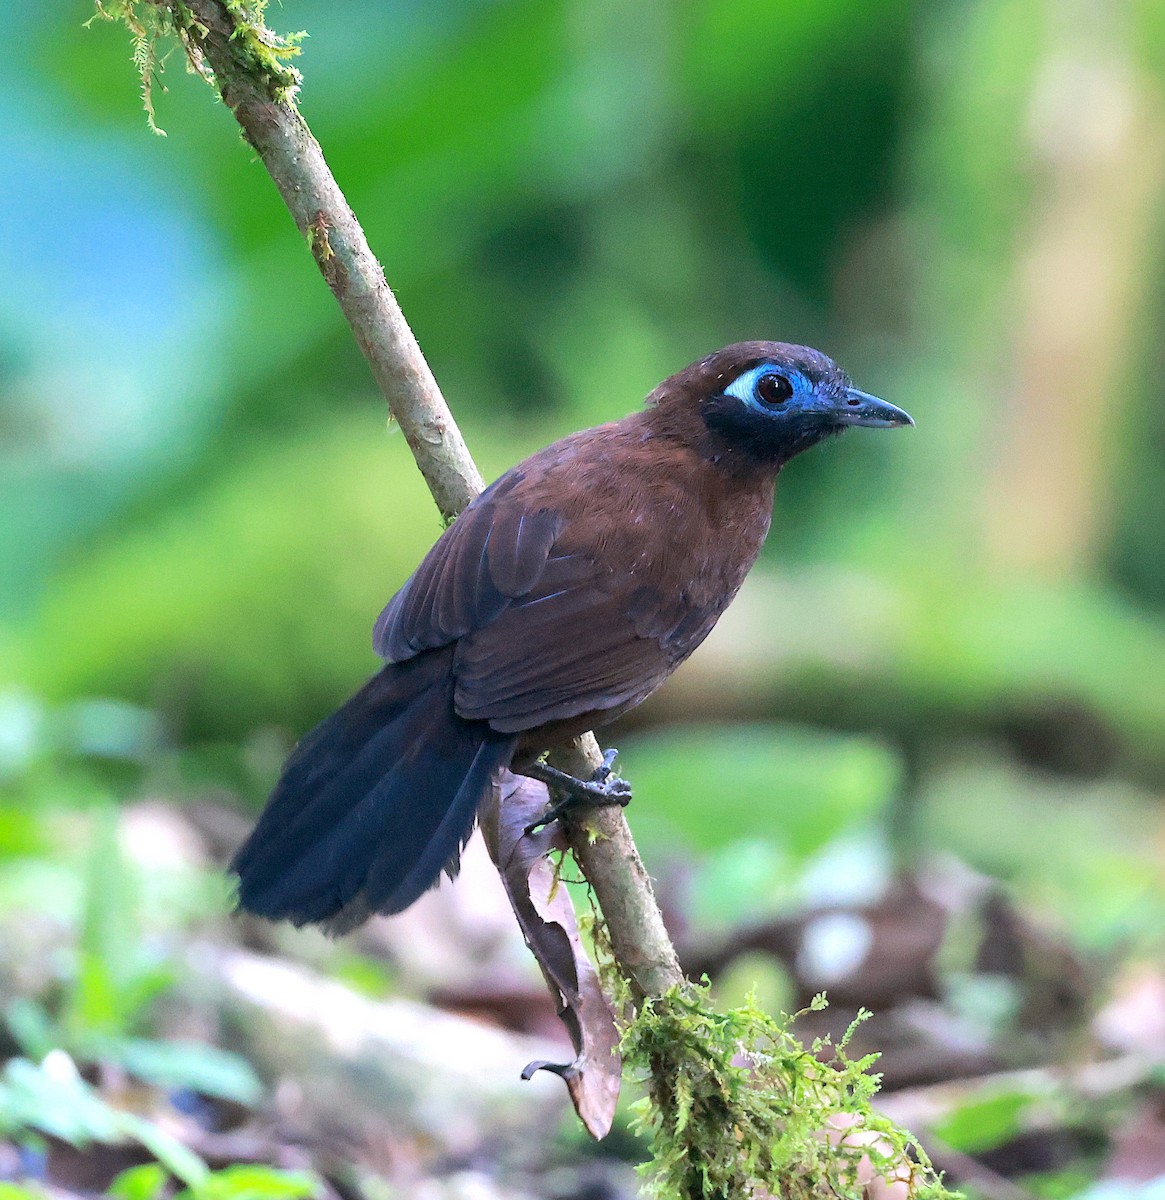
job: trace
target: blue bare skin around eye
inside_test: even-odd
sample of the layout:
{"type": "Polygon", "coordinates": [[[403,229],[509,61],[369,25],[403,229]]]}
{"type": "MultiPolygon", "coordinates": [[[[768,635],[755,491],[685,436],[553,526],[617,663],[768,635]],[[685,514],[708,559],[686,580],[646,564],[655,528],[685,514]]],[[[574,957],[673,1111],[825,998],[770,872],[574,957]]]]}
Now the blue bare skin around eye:
{"type": "Polygon", "coordinates": [[[771,414],[773,407],[762,404],[757,397],[757,385],[761,378],[767,375],[782,374],[788,379],[794,389],[791,400],[794,404],[812,394],[812,388],[799,372],[786,370],[781,372],[776,371],[772,364],[763,363],[739,375],[725,390],[725,394],[740,400],[750,408],[771,414]]]}

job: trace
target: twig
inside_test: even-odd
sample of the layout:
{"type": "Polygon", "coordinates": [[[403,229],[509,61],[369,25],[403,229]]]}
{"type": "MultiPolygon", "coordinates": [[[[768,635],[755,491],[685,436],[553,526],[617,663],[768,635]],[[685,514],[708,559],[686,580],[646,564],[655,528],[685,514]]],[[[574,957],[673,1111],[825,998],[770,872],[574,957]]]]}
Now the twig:
{"type": "MultiPolygon", "coordinates": [[[[571,848],[600,905],[617,963],[640,997],[658,997],[686,981],[675,950],[668,934],[648,876],[621,809],[611,807],[581,809],[578,815],[568,815],[566,824],[571,848]]],[[[602,762],[602,754],[593,733],[578,739],[570,751],[551,755],[555,764],[579,778],[588,778],[602,762]]]]}
{"type": "MultiPolygon", "coordinates": [[[[237,16],[220,0],[151,0],[171,13],[190,49],[211,70],[220,93],[271,176],[348,321],[442,515],[450,520],[482,489],[483,481],[415,338],[358,223],[324,160],[320,146],[293,104],[245,52],[237,16]]],[[[626,820],[618,809],[598,809],[575,820],[568,829],[571,846],[602,910],[617,962],[639,996],[659,996],[684,979],[626,820]]],[[[593,735],[587,734],[557,761],[568,771],[586,777],[601,764],[601,754],[593,735]]]]}
{"type": "Polygon", "coordinates": [[[243,51],[239,20],[220,0],[151,0],[160,7],[170,9],[185,39],[211,70],[220,95],[263,162],[347,320],[444,519],[451,520],[484,487],[482,479],[432,373],[359,224],[328,167],[319,144],[294,105],[278,98],[280,90],[243,51]]]}

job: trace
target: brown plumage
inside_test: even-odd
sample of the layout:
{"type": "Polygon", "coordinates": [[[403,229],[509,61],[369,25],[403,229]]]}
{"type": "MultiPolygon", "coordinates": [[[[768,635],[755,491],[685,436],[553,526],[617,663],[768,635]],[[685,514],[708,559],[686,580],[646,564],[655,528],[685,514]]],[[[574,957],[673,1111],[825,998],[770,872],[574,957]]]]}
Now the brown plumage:
{"type": "Polygon", "coordinates": [[[531,456],[483,492],[442,536],[375,623],[374,646],[389,665],[297,747],[258,826],[233,863],[242,906],[270,917],[349,928],[373,912],[399,912],[436,881],[442,867],[454,866],[481,798],[503,766],[521,767],[550,746],[612,720],[647,697],[700,644],[735,595],[768,534],[776,475],[787,458],[848,424],[909,424],[906,414],[855,389],[829,358],[802,347],[756,341],[727,347],[667,379],[648,398],[647,407],[617,422],[572,435],[531,456]]]}

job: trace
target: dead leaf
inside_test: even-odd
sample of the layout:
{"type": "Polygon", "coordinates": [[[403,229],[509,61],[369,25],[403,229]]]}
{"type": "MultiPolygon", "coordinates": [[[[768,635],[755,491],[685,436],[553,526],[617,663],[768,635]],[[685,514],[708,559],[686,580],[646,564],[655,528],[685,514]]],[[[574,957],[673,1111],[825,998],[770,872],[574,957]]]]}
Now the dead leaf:
{"type": "Polygon", "coordinates": [[[574,909],[567,890],[559,885],[553,868],[546,856],[551,849],[563,846],[557,823],[528,835],[523,830],[540,816],[549,802],[545,784],[505,772],[481,812],[480,823],[487,847],[499,871],[525,940],[540,966],[575,1049],[576,1059],[570,1063],[531,1062],[522,1073],[525,1079],[541,1068],[562,1076],[580,1119],[593,1138],[600,1139],[609,1132],[615,1112],[621,1079],[621,1063],[615,1019],[596,972],[582,945],[574,909]]]}

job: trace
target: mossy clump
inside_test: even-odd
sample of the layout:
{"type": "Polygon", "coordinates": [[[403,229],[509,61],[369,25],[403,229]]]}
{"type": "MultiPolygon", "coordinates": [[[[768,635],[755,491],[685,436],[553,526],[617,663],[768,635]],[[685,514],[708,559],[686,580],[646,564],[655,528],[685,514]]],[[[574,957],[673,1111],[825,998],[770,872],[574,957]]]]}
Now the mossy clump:
{"type": "MultiPolygon", "coordinates": [[[[98,18],[125,23],[132,36],[132,58],[141,78],[142,100],[150,130],[164,137],[164,131],[156,123],[152,92],[169,54],[160,54],[159,45],[172,36],[181,42],[192,70],[214,85],[214,76],[203,55],[200,44],[209,31],[183,0],[154,3],[148,0],[95,0],[96,12],[91,21],[98,18]]],[[[299,54],[305,31],[279,36],[266,27],[263,21],[267,0],[223,0],[223,5],[234,25],[231,40],[241,64],[248,72],[261,78],[267,91],[277,103],[293,105],[303,78],[288,60],[299,54]]]]}
{"type": "MultiPolygon", "coordinates": [[[[827,1196],[860,1199],[872,1176],[900,1182],[909,1197],[951,1198],[916,1141],[871,1108],[881,1077],[870,1073],[876,1054],[852,1060],[845,1051],[857,1021],[837,1045],[819,1038],[806,1048],[789,1029],[797,1017],[774,1019],[751,1002],[721,1014],[713,1010],[707,986],[688,985],[641,1004],[624,1034],[622,1048],[627,1067],[645,1075],[648,1094],[635,1105],[638,1128],[652,1136],[652,1160],[643,1167],[651,1194],[671,1200],[710,1200],[775,1197],[785,1200],[827,1196]]],[[[814,1011],[826,1006],[822,995],[810,1007],[814,1011]]]]}

